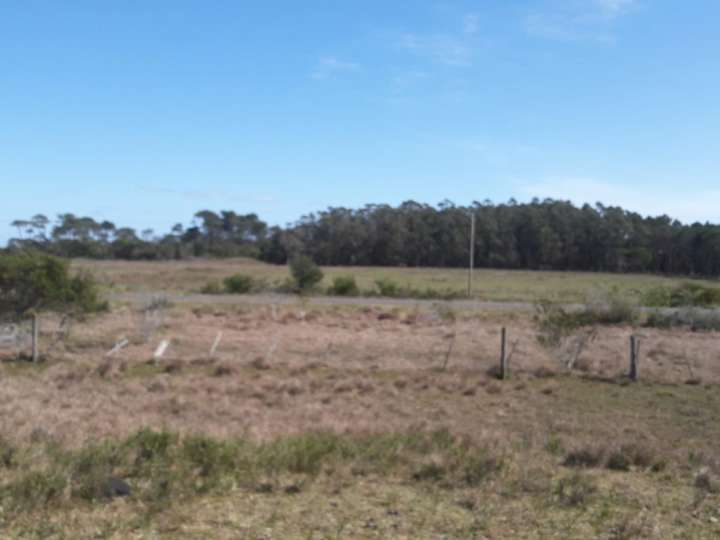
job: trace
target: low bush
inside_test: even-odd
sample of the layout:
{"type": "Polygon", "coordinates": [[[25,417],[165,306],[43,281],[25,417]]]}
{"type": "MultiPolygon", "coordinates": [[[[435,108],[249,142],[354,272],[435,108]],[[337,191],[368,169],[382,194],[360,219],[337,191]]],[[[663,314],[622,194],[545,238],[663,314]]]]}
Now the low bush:
{"type": "Polygon", "coordinates": [[[563,465],[570,467],[590,468],[599,466],[603,463],[605,456],[605,448],[586,447],[576,448],[567,453],[563,465]]]}
{"type": "Polygon", "coordinates": [[[323,277],[323,272],[311,258],[307,256],[301,255],[292,259],[290,263],[290,270],[297,290],[301,292],[306,292],[310,290],[322,281],[323,277]]]}
{"type": "Polygon", "coordinates": [[[225,292],[232,294],[247,294],[251,292],[255,285],[254,279],[250,276],[243,274],[236,274],[224,279],[223,281],[225,292]]]}
{"type": "Polygon", "coordinates": [[[339,276],[334,278],[332,286],[328,288],[328,293],[332,295],[343,296],[356,296],[360,293],[354,276],[339,276]]]}
{"type": "Polygon", "coordinates": [[[69,263],[51,256],[40,254],[25,253],[10,255],[0,255],[0,317],[19,318],[33,311],[56,311],[78,316],[107,309],[108,303],[100,300],[97,285],[93,278],[87,274],[71,275],[69,268],[69,263]]]}
{"type": "Polygon", "coordinates": [[[395,282],[387,278],[381,278],[374,281],[380,296],[387,297],[395,297],[399,295],[400,290],[400,286],[395,282]]]}
{"type": "Polygon", "coordinates": [[[658,470],[662,468],[662,462],[658,460],[654,452],[649,448],[635,444],[629,444],[621,446],[609,453],[605,467],[612,470],[623,471],[629,470],[631,466],[643,469],[649,469],[658,470]]]}
{"type": "Polygon", "coordinates": [[[580,309],[570,309],[546,300],[537,303],[535,320],[539,328],[538,341],[545,346],[559,346],[564,339],[572,335],[582,328],[600,325],[635,324],[639,319],[639,310],[631,301],[621,295],[616,289],[603,298],[589,301],[580,309]]]}
{"type": "Polygon", "coordinates": [[[14,481],[4,486],[0,494],[4,507],[17,511],[34,511],[47,506],[58,501],[62,496],[67,484],[65,475],[57,471],[50,472],[32,471],[23,475],[14,481]]]}
{"type": "Polygon", "coordinates": [[[687,328],[693,331],[720,331],[720,313],[715,311],[711,311],[689,308],[691,309],[682,309],[669,313],[658,310],[648,314],[644,322],[644,326],[651,328],[670,329],[670,328],[681,327],[687,328]]]}
{"type": "Polygon", "coordinates": [[[403,298],[434,299],[450,300],[464,297],[465,293],[461,291],[450,289],[436,289],[428,287],[424,289],[419,289],[408,286],[402,286],[392,280],[385,278],[375,280],[375,290],[365,292],[365,296],[373,296],[377,295],[382,297],[397,298],[403,298]]]}
{"type": "Polygon", "coordinates": [[[692,282],[687,282],[678,286],[672,287],[661,286],[650,289],[642,296],[642,302],[645,306],[652,307],[709,307],[720,305],[720,287],[710,287],[692,282]]]}

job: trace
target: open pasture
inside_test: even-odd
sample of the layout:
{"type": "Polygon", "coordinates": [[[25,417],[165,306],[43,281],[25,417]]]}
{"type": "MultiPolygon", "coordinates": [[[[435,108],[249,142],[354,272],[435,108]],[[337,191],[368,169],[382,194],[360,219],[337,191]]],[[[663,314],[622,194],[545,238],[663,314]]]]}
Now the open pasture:
{"type": "MultiPolygon", "coordinates": [[[[91,272],[106,286],[117,292],[146,292],[187,293],[198,292],[210,282],[218,282],[233,274],[242,273],[271,284],[281,283],[290,276],[287,266],[270,265],[250,259],[198,259],[194,260],[142,262],[74,260],[74,268],[91,272]]],[[[474,297],[481,300],[498,301],[534,302],[543,299],[566,303],[583,302],[598,291],[616,289],[622,295],[638,298],[645,292],[657,286],[671,286],[686,282],[688,278],[671,278],[653,275],[600,273],[474,269],[474,297]]],[[[324,267],[323,287],[329,287],[336,276],[354,276],[361,290],[372,290],[377,279],[388,279],[417,290],[453,291],[462,295],[467,291],[467,269],[427,268],[351,267],[324,267]]],[[[696,280],[697,283],[712,287],[720,287],[717,281],[696,280]]]]}
{"type": "MultiPolygon", "coordinates": [[[[719,334],[603,326],[570,373],[537,340],[533,318],[513,313],[482,314],[458,311],[441,302],[432,308],[311,307],[300,301],[294,305],[241,306],[165,305],[150,319],[137,306],[123,305],[71,327],[64,339],[45,351],[45,362],[34,365],[5,358],[0,369],[0,431],[3,435],[0,527],[17,537],[216,538],[430,538],[715,538],[720,531],[720,461],[720,381],[719,334]],[[627,341],[632,332],[642,335],[641,382],[627,381],[627,341]],[[511,377],[503,382],[496,378],[500,328],[508,327],[511,377]],[[134,492],[130,497],[106,498],[102,483],[108,473],[125,479],[134,492]],[[171,342],[163,358],[151,359],[160,341],[171,342]],[[106,353],[124,337],[129,344],[110,357],[106,353]],[[213,357],[209,352],[220,331],[223,335],[213,357]],[[147,453],[162,441],[162,455],[147,453]]],[[[52,344],[58,321],[46,319],[42,339],[52,344]]]]}

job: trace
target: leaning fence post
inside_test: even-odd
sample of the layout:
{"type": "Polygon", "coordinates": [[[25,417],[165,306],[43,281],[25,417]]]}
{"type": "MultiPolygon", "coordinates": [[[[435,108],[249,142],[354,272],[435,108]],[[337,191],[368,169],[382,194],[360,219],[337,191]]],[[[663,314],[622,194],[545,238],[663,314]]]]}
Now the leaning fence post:
{"type": "Polygon", "coordinates": [[[639,360],[640,340],[634,335],[630,335],[630,365],[629,378],[633,381],[637,381],[639,378],[639,360]]]}
{"type": "Polygon", "coordinates": [[[506,329],[504,326],[501,330],[501,346],[500,369],[500,379],[505,380],[508,376],[508,370],[506,352],[506,329]]]}
{"type": "Polygon", "coordinates": [[[39,317],[35,312],[32,319],[32,362],[39,362],[39,317]]]}
{"type": "Polygon", "coordinates": [[[214,356],[216,351],[219,346],[222,339],[223,335],[222,331],[219,331],[210,349],[209,353],[209,357],[212,359],[214,356]]]}
{"type": "Polygon", "coordinates": [[[156,349],[154,353],[153,358],[154,360],[158,360],[162,358],[170,344],[170,340],[162,340],[156,349]]]}

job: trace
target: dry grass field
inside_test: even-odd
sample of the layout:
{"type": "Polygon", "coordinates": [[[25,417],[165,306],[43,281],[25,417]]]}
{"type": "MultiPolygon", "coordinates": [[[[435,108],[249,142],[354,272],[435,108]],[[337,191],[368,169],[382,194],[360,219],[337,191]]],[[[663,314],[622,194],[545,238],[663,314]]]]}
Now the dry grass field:
{"type": "MultiPolygon", "coordinates": [[[[141,262],[75,260],[73,264],[76,269],[90,271],[106,286],[117,292],[149,292],[186,293],[197,292],[210,282],[216,282],[236,273],[242,273],[271,284],[284,282],[289,276],[288,267],[265,264],[251,259],[233,259],[215,260],[199,259],[184,261],[141,262]]],[[[475,269],[474,296],[481,300],[533,302],[542,299],[568,303],[582,302],[596,290],[617,288],[620,294],[638,297],[651,288],[659,286],[670,286],[687,281],[686,279],[634,274],[612,274],[577,272],[522,271],[475,269]]],[[[419,290],[453,291],[464,294],[467,289],[467,271],[462,269],[345,267],[327,267],[323,269],[325,276],[322,286],[330,286],[335,276],[354,276],[361,290],[373,289],[376,279],[389,279],[400,285],[419,290]]],[[[712,287],[720,287],[717,281],[697,280],[697,283],[712,287]]]]}
{"type": "MultiPolygon", "coordinates": [[[[535,320],[528,314],[462,312],[442,302],[433,307],[313,307],[299,300],[296,304],[256,306],[165,305],[150,318],[136,305],[114,304],[111,311],[72,325],[63,340],[56,340],[59,320],[43,319],[44,362],[35,365],[5,356],[0,368],[0,532],[8,538],[584,538],[718,538],[720,528],[720,333],[601,326],[570,372],[558,360],[559,351],[539,345],[535,320]],[[626,380],[629,334],[641,336],[641,382],[626,380]],[[511,377],[501,382],[495,375],[501,327],[508,327],[511,377]],[[123,479],[133,491],[129,497],[112,497],[105,488],[110,477],[123,479]],[[165,338],[171,343],[162,359],[152,360],[154,348],[165,338]],[[123,337],[130,344],[112,357],[105,354],[123,337]],[[213,358],[208,352],[219,331],[223,337],[213,358]]],[[[120,287],[155,289],[170,275],[171,264],[127,266],[115,263],[104,269],[120,287]]],[[[236,270],[227,263],[193,263],[164,290],[186,290],[205,280],[204,267],[219,273],[236,270]]]]}

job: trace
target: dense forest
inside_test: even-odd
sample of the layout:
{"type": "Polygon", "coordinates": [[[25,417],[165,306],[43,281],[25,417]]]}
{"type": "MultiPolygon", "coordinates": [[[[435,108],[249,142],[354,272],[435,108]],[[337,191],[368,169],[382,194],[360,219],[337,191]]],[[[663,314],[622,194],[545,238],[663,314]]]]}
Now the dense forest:
{"type": "Polygon", "coordinates": [[[286,227],[269,227],[255,214],[240,215],[230,211],[214,212],[206,210],[197,213],[188,227],[176,224],[168,234],[156,235],[151,229],[138,233],[133,229],[70,214],[61,214],[53,224],[43,215],[13,222],[19,234],[9,242],[8,250],[33,248],[64,257],[143,259],[249,256],[280,265],[296,254],[305,253],[321,265],[359,265],[460,267],[467,266],[470,236],[470,214],[476,216],[475,265],[479,267],[661,273],[712,276],[720,275],[720,226],[707,223],[683,224],[666,216],[648,217],[616,207],[583,205],[580,209],[567,201],[549,200],[520,203],[512,200],[505,204],[475,203],[467,208],[447,201],[435,206],[408,201],[396,207],[385,205],[368,205],[359,209],[333,208],[303,217],[297,222],[286,227]]]}

